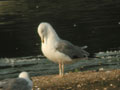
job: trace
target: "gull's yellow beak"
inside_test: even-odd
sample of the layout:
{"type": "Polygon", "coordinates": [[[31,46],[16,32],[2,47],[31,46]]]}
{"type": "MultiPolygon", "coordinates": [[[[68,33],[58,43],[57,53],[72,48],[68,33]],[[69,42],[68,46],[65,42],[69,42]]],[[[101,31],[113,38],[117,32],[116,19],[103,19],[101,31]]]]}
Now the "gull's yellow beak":
{"type": "Polygon", "coordinates": [[[41,42],[44,43],[44,37],[41,37],[41,42]]]}
{"type": "Polygon", "coordinates": [[[40,40],[43,42],[41,43],[44,43],[44,39],[40,40]]]}

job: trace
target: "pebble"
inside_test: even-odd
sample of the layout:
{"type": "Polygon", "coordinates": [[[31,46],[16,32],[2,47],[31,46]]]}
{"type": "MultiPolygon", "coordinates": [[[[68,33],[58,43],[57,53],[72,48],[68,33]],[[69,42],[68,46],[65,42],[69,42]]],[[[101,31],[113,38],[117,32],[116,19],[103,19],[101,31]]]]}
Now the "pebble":
{"type": "Polygon", "coordinates": [[[103,68],[99,68],[99,71],[103,71],[105,69],[103,68]]]}
{"type": "Polygon", "coordinates": [[[107,72],[104,72],[108,74],[112,72],[110,71],[106,71],[107,72]]]}
{"type": "Polygon", "coordinates": [[[110,84],[110,86],[113,86],[113,84],[110,84]]]}
{"type": "Polygon", "coordinates": [[[73,87],[68,87],[67,90],[71,90],[72,88],[73,87]]]}
{"type": "Polygon", "coordinates": [[[79,88],[82,86],[79,84],[76,86],[79,88]]]}
{"type": "Polygon", "coordinates": [[[105,90],[107,90],[107,88],[102,89],[105,90]]]}

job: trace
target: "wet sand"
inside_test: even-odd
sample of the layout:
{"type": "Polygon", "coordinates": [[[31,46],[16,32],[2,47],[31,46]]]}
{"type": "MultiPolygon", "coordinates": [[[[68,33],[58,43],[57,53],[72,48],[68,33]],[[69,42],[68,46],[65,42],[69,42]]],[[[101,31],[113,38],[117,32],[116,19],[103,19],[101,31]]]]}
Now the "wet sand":
{"type": "Polygon", "coordinates": [[[32,90],[120,90],[120,70],[118,69],[119,70],[115,70],[103,71],[103,70],[98,72],[94,71],[90,71],[78,72],[72,72],[65,74],[62,78],[57,75],[52,75],[42,76],[32,77],[32,78],[34,85],[34,89],[32,90]]]}

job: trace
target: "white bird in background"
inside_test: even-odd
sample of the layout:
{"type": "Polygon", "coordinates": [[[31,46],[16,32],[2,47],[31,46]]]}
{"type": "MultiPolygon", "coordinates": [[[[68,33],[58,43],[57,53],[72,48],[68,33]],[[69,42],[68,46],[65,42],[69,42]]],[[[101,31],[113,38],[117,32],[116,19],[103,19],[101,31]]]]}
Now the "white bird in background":
{"type": "Polygon", "coordinates": [[[32,90],[33,83],[32,82],[29,77],[28,73],[26,72],[22,72],[20,73],[18,78],[11,79],[7,79],[0,82],[0,90],[32,90]]]}
{"type": "Polygon", "coordinates": [[[38,33],[41,38],[42,45],[41,48],[44,55],[45,56],[50,60],[54,62],[59,64],[59,75],[62,76],[64,75],[64,64],[70,63],[82,58],[85,58],[90,54],[84,50],[87,47],[80,47],[76,46],[69,42],[65,40],[62,40],[57,34],[54,29],[49,23],[43,22],[44,23],[40,23],[40,25],[38,27],[38,33]]]}

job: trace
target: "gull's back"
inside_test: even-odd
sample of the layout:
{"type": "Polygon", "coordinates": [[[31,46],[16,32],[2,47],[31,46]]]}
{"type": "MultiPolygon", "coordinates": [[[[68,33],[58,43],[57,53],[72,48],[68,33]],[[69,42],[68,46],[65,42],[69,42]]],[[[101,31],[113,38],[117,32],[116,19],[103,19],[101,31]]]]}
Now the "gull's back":
{"type": "Polygon", "coordinates": [[[28,83],[25,79],[21,78],[17,78],[15,79],[11,79],[9,80],[5,83],[4,84],[2,88],[2,90],[32,90],[32,87],[28,85],[28,83]]]}
{"type": "Polygon", "coordinates": [[[81,47],[76,46],[69,42],[65,40],[60,40],[56,48],[57,51],[58,49],[58,51],[63,53],[68,56],[72,59],[83,58],[85,58],[89,56],[89,53],[86,51],[81,47]]]}

